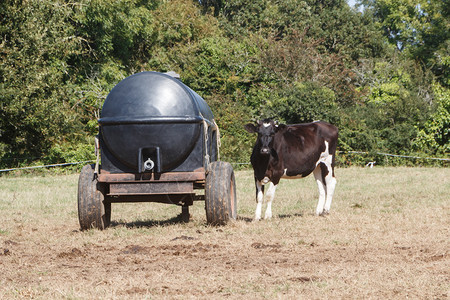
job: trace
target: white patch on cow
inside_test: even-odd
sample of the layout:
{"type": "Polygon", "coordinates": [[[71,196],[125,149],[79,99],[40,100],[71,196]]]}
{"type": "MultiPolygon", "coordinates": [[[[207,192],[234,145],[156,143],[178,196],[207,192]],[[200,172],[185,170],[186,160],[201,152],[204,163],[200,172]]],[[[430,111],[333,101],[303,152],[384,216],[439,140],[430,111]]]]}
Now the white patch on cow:
{"type": "Polygon", "coordinates": [[[316,210],[316,215],[320,215],[323,213],[326,196],[326,187],[323,181],[322,176],[321,170],[320,166],[317,166],[313,173],[317,183],[319,191],[319,199],[318,204],[316,210]]]}
{"type": "Polygon", "coordinates": [[[323,162],[324,163],[328,166],[328,165],[331,166],[333,155],[332,156],[329,152],[329,145],[328,141],[325,141],[324,144],[325,144],[325,148],[324,152],[321,153],[319,159],[316,163],[316,166],[323,162]]]}
{"type": "MultiPolygon", "coordinates": [[[[266,176],[265,178],[269,183],[269,184],[265,197],[266,197],[267,205],[264,218],[269,220],[272,216],[272,202],[274,198],[276,189],[277,186],[270,182],[268,178],[266,176]]],[[[262,207],[263,203],[264,195],[262,188],[264,184],[262,181],[256,181],[257,195],[257,204],[255,212],[255,216],[254,220],[257,221],[261,219],[262,207]]]]}
{"type": "Polygon", "coordinates": [[[270,179],[268,177],[264,177],[262,181],[260,182],[264,185],[270,182],[270,179]]]}
{"type": "Polygon", "coordinates": [[[259,181],[256,182],[257,194],[257,205],[255,213],[255,220],[257,221],[261,219],[261,215],[263,200],[264,195],[262,191],[262,183],[259,181]]]}
{"type": "Polygon", "coordinates": [[[273,201],[276,189],[277,186],[270,182],[266,195],[267,199],[267,206],[264,219],[270,219],[272,216],[272,209],[271,211],[272,201],[273,201]]]}
{"type": "Polygon", "coordinates": [[[316,164],[316,168],[314,171],[314,176],[318,185],[319,193],[319,199],[318,204],[316,210],[316,214],[319,215],[329,212],[337,181],[333,175],[332,164],[333,155],[329,154],[329,146],[327,141],[325,141],[325,151],[321,153],[320,157],[316,164]],[[322,163],[327,167],[327,173],[326,177],[322,176],[322,168],[318,165],[322,163]]]}
{"type": "Polygon", "coordinates": [[[271,126],[271,123],[263,123],[263,126],[267,128],[267,127],[271,126]]]}
{"type": "Polygon", "coordinates": [[[327,191],[326,200],[324,208],[324,212],[327,213],[329,213],[331,206],[332,200],[337,182],[335,177],[333,175],[332,177],[332,172],[331,168],[328,168],[329,173],[326,177],[325,179],[326,183],[326,187],[327,191]]]}

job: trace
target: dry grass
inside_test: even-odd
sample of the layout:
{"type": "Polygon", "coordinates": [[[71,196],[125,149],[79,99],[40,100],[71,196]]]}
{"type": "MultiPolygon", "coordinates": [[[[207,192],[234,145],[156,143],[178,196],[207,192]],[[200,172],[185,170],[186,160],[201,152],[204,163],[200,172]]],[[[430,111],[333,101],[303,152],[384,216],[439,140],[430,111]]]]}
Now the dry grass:
{"type": "Polygon", "coordinates": [[[254,187],[251,171],[238,171],[236,177],[238,186],[239,220],[224,227],[207,227],[203,202],[197,202],[191,210],[193,217],[189,224],[180,223],[176,217],[182,210],[175,206],[151,203],[113,205],[113,226],[105,231],[79,231],[76,199],[77,175],[37,177],[0,178],[0,299],[218,299],[266,298],[297,299],[448,299],[450,295],[450,235],[449,220],[450,170],[443,168],[351,168],[337,170],[338,184],[331,214],[327,217],[313,216],[317,198],[317,189],[313,178],[280,182],[273,206],[274,218],[270,221],[251,222],[255,208],[254,187]]]}

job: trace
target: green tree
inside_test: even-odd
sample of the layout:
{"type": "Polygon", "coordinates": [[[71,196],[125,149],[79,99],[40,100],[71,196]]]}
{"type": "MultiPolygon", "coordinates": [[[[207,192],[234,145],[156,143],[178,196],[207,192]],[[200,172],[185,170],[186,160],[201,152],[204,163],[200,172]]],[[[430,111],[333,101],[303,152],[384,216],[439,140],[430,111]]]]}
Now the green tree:
{"type": "Polygon", "coordinates": [[[340,144],[343,150],[372,150],[405,153],[414,151],[445,154],[448,142],[447,108],[449,56],[449,1],[427,0],[361,0],[365,5],[364,14],[350,8],[344,0],[258,0],[254,1],[240,0],[223,1],[161,0],[143,1],[139,0],[21,1],[6,0],[0,3],[0,165],[14,165],[12,158],[23,157],[44,159],[53,162],[90,157],[93,136],[98,132],[97,121],[104,100],[114,85],[127,76],[145,70],[178,72],[185,83],[199,93],[211,106],[222,133],[222,157],[232,161],[247,161],[253,138],[242,129],[244,123],[258,118],[270,116],[289,123],[324,119],[340,126],[340,144]],[[437,87],[430,88],[434,81],[437,87]]]}
{"type": "Polygon", "coordinates": [[[276,116],[279,121],[290,124],[312,122],[318,120],[327,121],[338,125],[339,119],[338,107],[336,103],[336,98],[333,91],[319,84],[311,82],[296,83],[271,97],[266,104],[265,111],[265,116],[276,116]]]}
{"type": "Polygon", "coordinates": [[[423,151],[431,154],[450,155],[450,91],[444,88],[438,84],[434,84],[434,91],[437,109],[436,110],[419,130],[416,138],[413,142],[413,146],[416,151],[423,151]]]}
{"type": "Polygon", "coordinates": [[[442,83],[448,87],[449,83],[449,75],[448,71],[450,58],[450,1],[446,0],[363,0],[358,1],[364,5],[367,14],[373,15],[383,30],[385,35],[394,46],[400,50],[405,52],[412,58],[425,63],[426,68],[431,68],[440,79],[442,83]]]}
{"type": "Polygon", "coordinates": [[[116,61],[123,65],[131,67],[137,63],[142,63],[147,57],[152,45],[154,44],[158,34],[155,24],[155,19],[152,11],[159,5],[160,1],[156,0],[150,1],[141,1],[123,0],[117,1],[111,0],[103,1],[97,0],[88,1],[83,7],[83,15],[79,20],[79,31],[89,43],[89,48],[100,64],[106,61],[116,61]]]}
{"type": "Polygon", "coordinates": [[[62,1],[49,2],[45,1],[3,1],[0,5],[0,33],[1,39],[0,52],[0,156],[4,164],[14,164],[13,158],[21,157],[31,160],[39,158],[49,150],[53,144],[69,140],[76,141],[79,137],[79,132],[83,131],[82,126],[78,121],[79,111],[75,100],[72,96],[76,88],[73,79],[74,70],[73,59],[79,55],[83,55],[83,40],[78,37],[75,29],[72,25],[74,21],[73,16],[80,10],[77,3],[69,4],[62,1]]]}
{"type": "Polygon", "coordinates": [[[433,95],[428,83],[430,74],[424,71],[417,63],[394,56],[388,60],[373,61],[369,66],[362,66],[358,72],[364,91],[362,109],[358,109],[362,114],[361,118],[367,126],[367,130],[377,139],[376,146],[378,151],[389,151],[397,153],[407,153],[412,150],[412,141],[417,135],[416,126],[421,126],[427,119],[432,110],[432,104],[433,95]]]}

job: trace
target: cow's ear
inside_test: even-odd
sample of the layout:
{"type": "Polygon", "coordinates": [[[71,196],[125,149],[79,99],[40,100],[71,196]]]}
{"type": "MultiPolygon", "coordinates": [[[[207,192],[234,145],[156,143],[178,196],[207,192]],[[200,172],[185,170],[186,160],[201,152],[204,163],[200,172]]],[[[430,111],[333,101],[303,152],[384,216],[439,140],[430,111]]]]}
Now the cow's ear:
{"type": "Polygon", "coordinates": [[[280,124],[275,126],[276,130],[277,131],[282,130],[286,128],[286,125],[284,124],[280,124]]]}
{"type": "Polygon", "coordinates": [[[243,127],[250,133],[257,133],[257,128],[254,124],[250,123],[247,124],[243,127]]]}

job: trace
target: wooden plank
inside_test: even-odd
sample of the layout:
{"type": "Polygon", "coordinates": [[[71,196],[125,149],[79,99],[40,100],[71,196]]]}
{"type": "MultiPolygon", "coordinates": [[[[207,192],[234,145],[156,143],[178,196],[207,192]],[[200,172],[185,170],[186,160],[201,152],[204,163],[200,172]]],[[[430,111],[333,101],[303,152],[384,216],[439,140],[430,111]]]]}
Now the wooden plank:
{"type": "Polygon", "coordinates": [[[194,193],[193,182],[146,182],[142,183],[111,183],[109,186],[109,191],[108,195],[112,196],[127,195],[143,195],[166,194],[187,194],[194,193]]]}
{"type": "Polygon", "coordinates": [[[170,172],[158,174],[150,173],[110,173],[102,170],[98,175],[98,181],[101,182],[113,183],[116,182],[141,182],[145,181],[150,182],[169,182],[192,181],[200,181],[205,180],[206,177],[204,168],[200,168],[191,172],[170,172]]]}
{"type": "Polygon", "coordinates": [[[185,205],[192,205],[194,201],[205,200],[200,197],[194,194],[153,194],[151,195],[122,195],[110,196],[106,197],[106,201],[113,203],[139,202],[155,202],[168,204],[185,205]]]}

